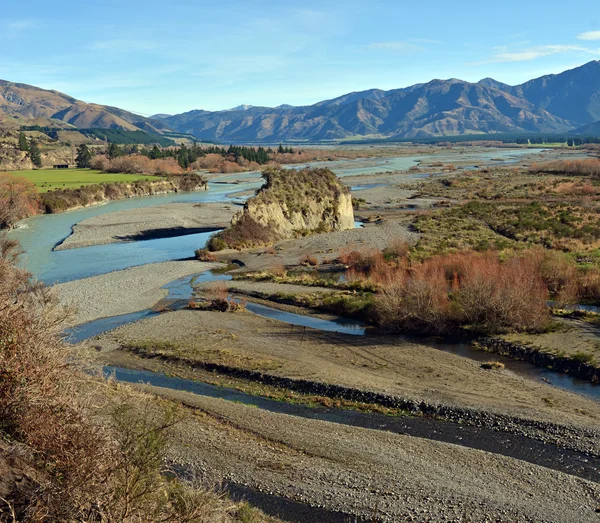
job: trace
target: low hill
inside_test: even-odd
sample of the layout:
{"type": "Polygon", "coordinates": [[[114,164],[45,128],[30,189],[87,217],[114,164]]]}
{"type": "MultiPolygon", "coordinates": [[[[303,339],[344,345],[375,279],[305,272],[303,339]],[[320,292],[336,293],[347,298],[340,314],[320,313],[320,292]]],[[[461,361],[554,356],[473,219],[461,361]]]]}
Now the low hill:
{"type": "Polygon", "coordinates": [[[57,127],[62,123],[64,127],[120,129],[129,131],[142,130],[159,133],[168,128],[165,124],[118,108],[79,101],[71,96],[52,90],[43,89],[26,84],[16,83],[0,80],[0,118],[3,124],[10,129],[16,121],[20,125],[35,125],[57,127]]]}

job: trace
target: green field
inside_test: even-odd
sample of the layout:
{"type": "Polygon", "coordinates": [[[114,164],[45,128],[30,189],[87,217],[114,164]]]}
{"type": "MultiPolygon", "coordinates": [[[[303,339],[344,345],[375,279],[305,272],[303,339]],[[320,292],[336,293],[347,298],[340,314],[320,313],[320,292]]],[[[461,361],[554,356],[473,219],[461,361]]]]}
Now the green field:
{"type": "Polygon", "coordinates": [[[83,185],[87,185],[105,182],[131,182],[141,180],[156,180],[157,176],[151,176],[139,174],[131,174],[107,173],[97,170],[72,168],[74,169],[46,169],[15,171],[8,173],[14,176],[18,176],[26,178],[35,184],[39,192],[45,192],[55,189],[69,189],[78,188],[83,185]]]}

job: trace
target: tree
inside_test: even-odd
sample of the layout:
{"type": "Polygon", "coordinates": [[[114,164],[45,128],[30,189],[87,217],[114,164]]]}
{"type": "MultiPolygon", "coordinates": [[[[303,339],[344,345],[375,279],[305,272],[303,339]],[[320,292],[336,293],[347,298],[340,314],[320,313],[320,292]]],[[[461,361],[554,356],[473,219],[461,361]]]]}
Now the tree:
{"type": "Polygon", "coordinates": [[[161,158],[162,155],[160,150],[157,145],[154,145],[152,149],[149,154],[149,158],[154,160],[155,159],[161,158]]]}
{"type": "Polygon", "coordinates": [[[278,149],[278,153],[280,154],[282,154],[286,151],[285,150],[282,145],[282,143],[280,143],[278,149]]]}
{"type": "Polygon", "coordinates": [[[19,135],[18,140],[18,147],[20,151],[28,151],[29,149],[27,141],[25,134],[22,131],[19,135]]]}
{"type": "Polygon", "coordinates": [[[114,143],[110,142],[107,153],[107,157],[112,160],[113,159],[123,155],[123,152],[119,146],[114,143]]]}
{"type": "Polygon", "coordinates": [[[78,147],[77,151],[76,164],[78,168],[89,168],[90,166],[92,156],[90,151],[86,144],[82,144],[78,147]]]}
{"type": "Polygon", "coordinates": [[[187,146],[186,148],[185,144],[181,144],[181,145],[178,156],[178,162],[181,168],[184,169],[188,169],[190,162],[187,146]]]}
{"type": "Polygon", "coordinates": [[[38,168],[42,167],[42,162],[41,153],[38,145],[36,141],[32,139],[29,144],[29,156],[33,164],[38,168]]]}

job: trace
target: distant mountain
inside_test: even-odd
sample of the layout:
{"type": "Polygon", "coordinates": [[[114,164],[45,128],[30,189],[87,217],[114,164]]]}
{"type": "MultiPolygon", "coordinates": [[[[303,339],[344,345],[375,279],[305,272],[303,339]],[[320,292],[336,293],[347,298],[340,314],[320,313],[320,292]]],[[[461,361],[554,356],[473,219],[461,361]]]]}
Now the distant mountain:
{"type": "Polygon", "coordinates": [[[54,90],[47,90],[25,84],[16,83],[0,80],[0,118],[10,117],[25,125],[29,124],[56,127],[92,128],[90,127],[120,129],[133,131],[141,130],[158,133],[167,128],[164,123],[156,120],[152,120],[118,108],[79,101],[72,97],[54,90]]]}
{"type": "Polygon", "coordinates": [[[240,105],[230,109],[227,110],[229,111],[245,111],[253,107],[255,107],[251,105],[244,104],[240,105]]]}
{"type": "Polygon", "coordinates": [[[114,107],[85,103],[63,94],[26,85],[0,81],[0,119],[10,117],[13,125],[18,121],[50,122],[67,126],[139,129],[158,133],[169,130],[192,135],[203,141],[242,142],[319,141],[359,137],[408,139],[466,134],[535,132],[556,133],[584,129],[586,125],[600,121],[600,61],[592,61],[580,67],[554,75],[547,75],[516,86],[511,86],[490,78],[471,83],[456,79],[440,80],[387,91],[376,89],[350,93],[308,106],[281,105],[275,108],[243,105],[224,111],[195,110],[175,115],[159,114],[146,118],[114,107]]]}
{"type": "Polygon", "coordinates": [[[375,89],[346,95],[305,107],[251,108],[244,111],[191,111],[162,120],[175,130],[192,134],[200,139],[223,141],[259,141],[332,140],[358,136],[410,138],[475,133],[514,132],[561,132],[574,128],[573,122],[556,116],[522,98],[512,95],[494,87],[454,80],[437,80],[403,89],[384,91],[375,89]]]}
{"type": "Polygon", "coordinates": [[[570,134],[573,134],[589,136],[600,136],[600,121],[594,122],[575,129],[570,131],[570,134]]]}
{"type": "Polygon", "coordinates": [[[525,83],[515,88],[515,95],[521,96],[533,104],[538,106],[559,117],[570,120],[579,124],[586,124],[600,120],[600,61],[592,61],[580,67],[554,75],[547,75],[525,83]]]}

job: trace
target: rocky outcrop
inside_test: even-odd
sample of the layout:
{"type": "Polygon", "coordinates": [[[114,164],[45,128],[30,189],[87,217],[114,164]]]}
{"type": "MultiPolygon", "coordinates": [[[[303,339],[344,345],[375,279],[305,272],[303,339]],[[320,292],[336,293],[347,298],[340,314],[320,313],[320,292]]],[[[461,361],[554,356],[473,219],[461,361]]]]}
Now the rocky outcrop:
{"type": "Polygon", "coordinates": [[[309,199],[302,201],[299,208],[290,208],[286,202],[280,202],[264,203],[260,201],[251,201],[232,219],[232,225],[240,220],[243,214],[246,214],[259,223],[269,228],[282,239],[295,237],[300,232],[343,230],[354,228],[354,216],[350,193],[340,191],[332,197],[320,199],[309,199]]]}
{"type": "Polygon", "coordinates": [[[213,237],[209,245],[212,250],[220,250],[224,248],[245,248],[313,233],[327,232],[354,228],[354,214],[350,192],[329,169],[306,169],[298,171],[291,169],[269,169],[263,173],[266,183],[256,195],[248,200],[242,210],[233,217],[231,227],[213,237]]]}

